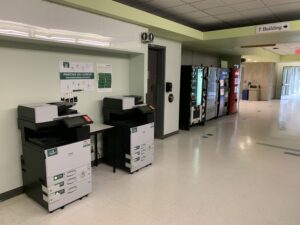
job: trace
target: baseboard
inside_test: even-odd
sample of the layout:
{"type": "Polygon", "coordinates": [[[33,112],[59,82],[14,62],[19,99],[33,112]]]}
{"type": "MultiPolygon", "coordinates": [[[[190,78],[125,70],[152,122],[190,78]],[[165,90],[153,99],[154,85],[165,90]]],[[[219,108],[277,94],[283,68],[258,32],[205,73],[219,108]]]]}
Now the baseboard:
{"type": "Polygon", "coordinates": [[[0,202],[4,201],[17,196],[23,193],[24,193],[24,187],[22,186],[17,188],[16,188],[6,192],[0,194],[0,202]]]}
{"type": "Polygon", "coordinates": [[[176,131],[165,135],[164,136],[163,138],[167,138],[171,136],[175,135],[179,133],[179,130],[176,131]]]}

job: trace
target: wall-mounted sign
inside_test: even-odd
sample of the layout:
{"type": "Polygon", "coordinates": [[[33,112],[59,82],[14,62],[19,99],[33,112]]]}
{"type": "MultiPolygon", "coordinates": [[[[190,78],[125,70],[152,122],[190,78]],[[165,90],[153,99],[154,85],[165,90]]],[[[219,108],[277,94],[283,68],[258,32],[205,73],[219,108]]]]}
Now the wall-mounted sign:
{"type": "Polygon", "coordinates": [[[141,35],[141,39],[142,43],[149,43],[154,41],[154,34],[152,33],[143,32],[141,35]]]}
{"type": "Polygon", "coordinates": [[[283,23],[278,23],[268,24],[256,26],[256,34],[268,33],[277,32],[282,32],[289,31],[291,26],[289,22],[281,22],[283,23]]]}
{"type": "Polygon", "coordinates": [[[61,87],[61,92],[65,93],[69,93],[75,91],[91,91],[95,90],[94,79],[94,68],[93,63],[74,62],[66,61],[60,61],[59,64],[60,79],[61,87]]]}
{"type": "Polygon", "coordinates": [[[98,92],[112,92],[112,65],[110,64],[97,64],[97,81],[98,89],[97,87],[98,92]]]}

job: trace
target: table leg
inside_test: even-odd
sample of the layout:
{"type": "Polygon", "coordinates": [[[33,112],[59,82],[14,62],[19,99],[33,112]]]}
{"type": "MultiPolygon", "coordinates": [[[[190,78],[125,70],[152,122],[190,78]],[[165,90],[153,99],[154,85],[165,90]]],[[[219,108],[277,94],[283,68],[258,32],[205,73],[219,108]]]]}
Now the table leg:
{"type": "Polygon", "coordinates": [[[95,149],[94,148],[95,157],[95,161],[94,166],[98,166],[98,143],[97,132],[94,136],[94,143],[95,141],[94,145],[95,149]]]}
{"type": "MultiPolygon", "coordinates": [[[[117,172],[116,171],[116,160],[117,162],[116,157],[117,157],[116,150],[117,149],[116,146],[115,142],[111,144],[113,144],[113,173],[117,172]]],[[[112,133],[115,134],[116,132],[115,128],[112,133]]]]}

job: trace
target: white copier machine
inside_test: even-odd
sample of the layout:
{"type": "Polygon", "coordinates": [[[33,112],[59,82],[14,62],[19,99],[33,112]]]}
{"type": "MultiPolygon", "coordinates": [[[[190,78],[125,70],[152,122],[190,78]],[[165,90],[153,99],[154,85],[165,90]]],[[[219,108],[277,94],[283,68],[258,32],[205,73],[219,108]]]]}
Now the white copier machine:
{"type": "Polygon", "coordinates": [[[87,195],[92,192],[91,167],[91,157],[90,128],[88,124],[93,122],[87,115],[79,115],[76,110],[70,109],[74,104],[66,102],[56,102],[54,103],[23,105],[18,106],[18,126],[21,131],[23,152],[21,158],[23,180],[25,192],[27,195],[51,212],[87,195]]]}

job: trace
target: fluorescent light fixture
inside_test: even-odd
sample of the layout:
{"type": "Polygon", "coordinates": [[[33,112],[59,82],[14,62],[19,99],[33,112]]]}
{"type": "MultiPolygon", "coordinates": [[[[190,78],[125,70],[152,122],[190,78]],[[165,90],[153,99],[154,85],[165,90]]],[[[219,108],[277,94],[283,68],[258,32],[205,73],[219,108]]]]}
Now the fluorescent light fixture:
{"type": "Polygon", "coordinates": [[[110,47],[112,38],[96,34],[76,32],[67,30],[51,29],[19,23],[8,21],[0,20],[0,34],[12,36],[19,36],[28,38],[33,39],[43,40],[57,42],[68,43],[72,44],[89,46],[98,47],[110,47]]]}
{"type": "Polygon", "coordinates": [[[29,37],[29,34],[30,33],[21,31],[9,29],[0,29],[0,34],[8,35],[12,36],[16,36],[29,37]]]}
{"type": "Polygon", "coordinates": [[[108,47],[110,46],[110,42],[99,41],[84,39],[79,39],[78,38],[77,43],[86,45],[97,46],[104,47],[108,47]]]}
{"type": "Polygon", "coordinates": [[[69,43],[76,43],[76,39],[74,38],[63,37],[55,36],[50,36],[35,34],[34,37],[40,39],[52,41],[62,42],[69,43]]]}

